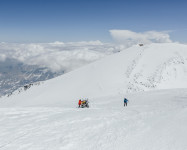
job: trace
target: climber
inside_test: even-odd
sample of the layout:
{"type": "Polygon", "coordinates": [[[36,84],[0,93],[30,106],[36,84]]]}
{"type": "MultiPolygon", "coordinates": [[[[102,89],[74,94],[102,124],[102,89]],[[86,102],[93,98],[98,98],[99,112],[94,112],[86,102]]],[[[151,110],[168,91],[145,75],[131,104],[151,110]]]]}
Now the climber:
{"type": "Polygon", "coordinates": [[[124,99],[124,108],[126,104],[127,107],[127,103],[128,101],[125,97],[124,99]]]}

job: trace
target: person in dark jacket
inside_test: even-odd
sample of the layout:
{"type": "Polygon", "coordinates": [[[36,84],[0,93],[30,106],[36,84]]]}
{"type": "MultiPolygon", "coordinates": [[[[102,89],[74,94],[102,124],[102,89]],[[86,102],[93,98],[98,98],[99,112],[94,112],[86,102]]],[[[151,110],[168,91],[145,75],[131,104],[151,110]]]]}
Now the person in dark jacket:
{"type": "Polygon", "coordinates": [[[127,103],[128,101],[125,97],[124,99],[124,108],[126,104],[127,107],[127,103]]]}

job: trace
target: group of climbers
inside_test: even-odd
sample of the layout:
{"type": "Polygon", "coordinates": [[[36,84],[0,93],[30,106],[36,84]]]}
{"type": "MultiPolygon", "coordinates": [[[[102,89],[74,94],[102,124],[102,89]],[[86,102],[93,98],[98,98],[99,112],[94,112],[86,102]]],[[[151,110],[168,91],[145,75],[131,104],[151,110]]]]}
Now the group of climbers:
{"type": "Polygon", "coordinates": [[[87,103],[89,103],[88,99],[84,99],[84,100],[79,99],[78,105],[80,109],[81,106],[81,108],[85,108],[85,107],[89,108],[89,104],[87,103]]]}
{"type": "MultiPolygon", "coordinates": [[[[86,107],[89,108],[88,102],[89,104],[88,99],[83,100],[79,99],[78,104],[79,109],[81,107],[82,108],[86,107]]],[[[124,107],[127,106],[128,100],[127,98],[124,98],[124,107]]]]}

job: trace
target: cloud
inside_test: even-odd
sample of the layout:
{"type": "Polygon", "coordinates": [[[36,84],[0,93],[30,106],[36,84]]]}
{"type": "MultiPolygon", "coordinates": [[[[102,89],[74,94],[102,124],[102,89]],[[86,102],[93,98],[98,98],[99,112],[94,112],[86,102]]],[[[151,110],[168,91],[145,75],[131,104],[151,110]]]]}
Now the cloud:
{"type": "Polygon", "coordinates": [[[6,59],[6,55],[2,54],[0,54],[0,61],[5,61],[6,59]]]}
{"type": "Polygon", "coordinates": [[[68,72],[84,65],[92,62],[102,58],[116,51],[118,51],[114,45],[106,43],[103,43],[99,41],[94,41],[70,42],[66,43],[57,41],[58,42],[50,43],[31,43],[27,44],[9,43],[0,43],[0,61],[5,61],[7,57],[8,58],[11,59],[15,59],[28,65],[36,65],[49,68],[50,70],[54,72],[58,72],[63,71],[68,72]]]}
{"type": "Polygon", "coordinates": [[[145,43],[150,43],[154,42],[159,43],[171,42],[168,32],[161,32],[151,31],[140,33],[133,32],[128,30],[110,30],[112,37],[120,44],[116,45],[107,43],[103,43],[99,40],[95,41],[68,42],[66,43],[58,41],[51,43],[27,43],[29,44],[21,43],[23,44],[17,43],[6,43],[4,42],[0,43],[0,62],[4,61],[7,59],[12,59],[17,60],[25,64],[30,65],[37,65],[41,67],[45,67],[49,68],[52,72],[59,72],[63,71],[68,72],[84,65],[92,62],[102,58],[115,52],[122,50],[135,44],[142,43],[147,44],[145,43]]]}
{"type": "Polygon", "coordinates": [[[121,44],[122,44],[126,47],[129,47],[136,44],[142,43],[146,44],[153,43],[167,43],[172,42],[168,33],[169,32],[164,32],[150,31],[139,33],[128,30],[110,30],[110,33],[114,40],[121,44]]]}

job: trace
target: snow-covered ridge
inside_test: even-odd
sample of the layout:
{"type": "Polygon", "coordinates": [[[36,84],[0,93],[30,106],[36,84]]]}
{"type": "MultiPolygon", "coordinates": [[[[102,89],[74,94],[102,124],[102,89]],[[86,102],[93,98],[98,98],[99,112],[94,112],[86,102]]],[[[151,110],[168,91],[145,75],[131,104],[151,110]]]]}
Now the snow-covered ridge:
{"type": "Polygon", "coordinates": [[[186,45],[176,44],[151,44],[150,46],[146,47],[140,51],[139,52],[138,57],[132,62],[132,66],[128,66],[131,70],[130,74],[128,68],[127,74],[127,78],[131,80],[129,80],[129,85],[128,90],[131,91],[144,91],[152,89],[159,89],[182,88],[187,87],[187,83],[183,82],[187,79],[186,77],[187,73],[187,47],[186,45]]]}
{"type": "MultiPolygon", "coordinates": [[[[47,81],[40,86],[31,89],[18,96],[14,96],[10,98],[15,105],[24,106],[41,106],[65,106],[67,101],[76,101],[80,98],[85,97],[91,98],[104,96],[109,95],[123,94],[131,92],[154,90],[155,89],[187,88],[187,83],[183,81],[187,81],[187,46],[185,45],[174,43],[168,43],[164,44],[154,44],[146,45],[141,47],[137,45],[115,54],[104,58],[98,61],[66,74],[56,78],[47,81]]],[[[4,105],[9,106],[9,100],[3,100],[4,105]]]]}
{"type": "Polygon", "coordinates": [[[13,92],[10,93],[4,96],[7,97],[13,96],[19,94],[20,94],[25,91],[35,86],[38,86],[42,84],[43,82],[44,81],[39,81],[41,82],[38,82],[27,84],[22,87],[19,88],[13,92]]]}

